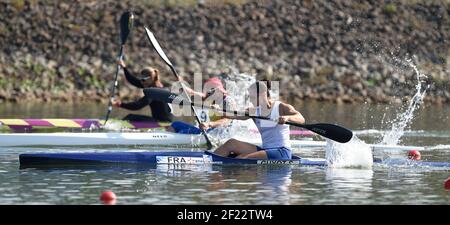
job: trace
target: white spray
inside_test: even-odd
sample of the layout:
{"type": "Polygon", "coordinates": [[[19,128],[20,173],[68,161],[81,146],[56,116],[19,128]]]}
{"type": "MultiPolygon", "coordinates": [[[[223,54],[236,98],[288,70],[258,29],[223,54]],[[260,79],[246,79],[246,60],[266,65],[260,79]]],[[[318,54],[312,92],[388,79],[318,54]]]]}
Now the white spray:
{"type": "Polygon", "coordinates": [[[343,168],[371,168],[373,164],[373,158],[372,151],[369,145],[368,145],[359,139],[354,135],[352,139],[348,143],[344,143],[344,144],[328,140],[327,139],[326,152],[326,159],[328,167],[343,168]]]}
{"type": "Polygon", "coordinates": [[[422,102],[425,95],[426,90],[429,86],[422,91],[422,83],[424,82],[423,77],[426,78],[426,76],[420,73],[416,66],[412,63],[410,59],[407,59],[408,65],[413,68],[416,74],[417,81],[416,90],[417,90],[415,94],[411,100],[407,109],[404,113],[400,114],[397,118],[392,121],[392,129],[383,136],[383,139],[380,144],[395,145],[399,144],[399,139],[404,135],[404,130],[409,124],[412,120],[414,111],[419,108],[422,102]]]}

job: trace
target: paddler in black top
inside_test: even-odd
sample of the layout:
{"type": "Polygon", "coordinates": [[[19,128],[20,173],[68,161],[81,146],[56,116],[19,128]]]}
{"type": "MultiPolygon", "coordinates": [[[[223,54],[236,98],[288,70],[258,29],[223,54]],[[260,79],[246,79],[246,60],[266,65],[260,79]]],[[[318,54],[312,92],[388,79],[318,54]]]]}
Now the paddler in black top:
{"type": "MultiPolygon", "coordinates": [[[[139,110],[146,106],[150,106],[152,114],[152,117],[142,115],[130,114],[123,118],[123,120],[136,121],[152,121],[171,122],[173,118],[173,115],[170,108],[168,104],[160,101],[152,100],[150,96],[145,96],[134,102],[124,103],[119,99],[113,101],[113,106],[131,110],[139,110]]],[[[158,70],[154,68],[150,67],[145,67],[141,72],[141,77],[136,77],[127,69],[126,65],[123,60],[118,60],[117,63],[119,65],[123,68],[125,76],[128,82],[134,86],[142,89],[150,87],[165,88],[161,82],[158,70]]]]}

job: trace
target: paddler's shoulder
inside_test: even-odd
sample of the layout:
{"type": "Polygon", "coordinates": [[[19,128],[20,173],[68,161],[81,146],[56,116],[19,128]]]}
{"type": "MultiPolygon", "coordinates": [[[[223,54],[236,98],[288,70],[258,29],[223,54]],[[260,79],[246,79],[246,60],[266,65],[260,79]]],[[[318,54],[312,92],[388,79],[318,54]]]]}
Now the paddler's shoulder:
{"type": "Polygon", "coordinates": [[[293,110],[295,110],[295,107],[287,103],[280,101],[279,108],[280,112],[287,112],[293,110]]]}
{"type": "MultiPolygon", "coordinates": [[[[294,107],[293,106],[289,104],[282,101],[278,101],[279,103],[279,107],[288,108],[294,107]]],[[[276,102],[275,100],[274,104],[276,102]]]]}

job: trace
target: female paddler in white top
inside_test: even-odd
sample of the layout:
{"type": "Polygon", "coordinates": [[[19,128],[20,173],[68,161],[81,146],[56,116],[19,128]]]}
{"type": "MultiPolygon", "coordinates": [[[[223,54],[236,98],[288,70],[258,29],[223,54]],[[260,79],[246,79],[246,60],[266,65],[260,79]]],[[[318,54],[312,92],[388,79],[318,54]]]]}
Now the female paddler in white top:
{"type": "MultiPolygon", "coordinates": [[[[266,81],[259,81],[250,86],[249,90],[251,103],[256,107],[247,109],[247,112],[251,115],[267,117],[274,121],[278,121],[278,123],[269,120],[253,119],[261,135],[262,141],[262,147],[248,143],[236,140],[237,139],[231,139],[226,142],[215,151],[216,154],[227,157],[234,155],[238,158],[274,159],[291,159],[290,140],[290,132],[289,125],[284,124],[289,121],[297,123],[304,124],[305,120],[301,113],[296,110],[292,105],[270,99],[269,88],[270,82],[266,81]]],[[[244,120],[249,119],[249,117],[243,116],[226,116],[227,118],[244,120]]]]}

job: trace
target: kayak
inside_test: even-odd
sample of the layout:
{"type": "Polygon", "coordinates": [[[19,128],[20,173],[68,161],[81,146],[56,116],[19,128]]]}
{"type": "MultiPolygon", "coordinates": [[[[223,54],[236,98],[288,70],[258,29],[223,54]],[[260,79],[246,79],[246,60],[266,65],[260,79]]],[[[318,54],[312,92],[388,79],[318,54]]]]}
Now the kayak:
{"type": "Polygon", "coordinates": [[[147,132],[139,133],[135,132],[123,133],[72,133],[4,133],[0,134],[0,147],[35,146],[87,146],[110,145],[156,145],[187,145],[194,146],[197,144],[204,144],[205,142],[202,135],[182,134],[164,131],[157,131],[153,132],[147,132]]]}
{"type": "Polygon", "coordinates": [[[170,151],[166,152],[103,152],[81,153],[28,153],[19,155],[20,167],[41,166],[75,165],[111,164],[141,164],[145,165],[160,164],[297,164],[302,163],[305,165],[324,165],[323,160],[313,161],[303,160],[297,156],[293,156],[292,160],[263,160],[241,159],[222,157],[208,151],[200,152],[187,152],[170,151]]]}
{"type": "MultiPolygon", "coordinates": [[[[226,164],[279,164],[290,165],[313,166],[326,166],[326,160],[322,158],[303,158],[293,155],[291,160],[248,159],[240,159],[220,156],[208,151],[197,152],[187,151],[181,151],[151,152],[146,151],[142,152],[102,152],[80,153],[27,153],[19,155],[20,168],[46,167],[69,166],[80,165],[84,166],[89,165],[105,165],[132,164],[142,166],[160,164],[178,165],[187,164],[191,165],[226,164]]],[[[450,167],[450,162],[434,162],[406,160],[389,160],[388,161],[374,160],[375,163],[385,163],[389,165],[405,165],[416,166],[439,167],[450,167]]]]}
{"type": "MultiPolygon", "coordinates": [[[[113,146],[111,145],[133,146],[137,145],[142,146],[159,146],[180,145],[194,147],[200,146],[206,144],[204,137],[200,134],[183,134],[164,131],[153,131],[149,132],[126,132],[94,133],[33,133],[0,133],[0,147],[24,147],[57,146],[113,146]]],[[[326,141],[314,141],[310,138],[299,140],[291,140],[291,148],[314,148],[318,147],[322,148],[326,148],[326,141]]],[[[378,145],[368,144],[374,150],[424,150],[424,147],[414,146],[382,145],[378,145]]],[[[248,141],[253,144],[260,145],[262,140],[258,139],[248,140],[237,138],[243,141],[248,141]]]]}
{"type": "MultiPolygon", "coordinates": [[[[53,128],[68,128],[91,129],[96,129],[101,128],[108,129],[108,126],[111,126],[111,129],[116,129],[116,123],[120,128],[131,129],[144,129],[165,128],[170,126],[172,124],[169,122],[152,122],[134,121],[116,120],[112,119],[107,123],[106,127],[103,125],[105,121],[96,119],[0,119],[0,126],[5,126],[10,129],[14,130],[23,131],[30,131],[34,129],[53,128]]],[[[290,133],[291,135],[312,136],[315,134],[311,131],[305,130],[291,130],[290,133]]],[[[250,131],[257,132],[254,128],[250,131]]]]}
{"type": "MultiPolygon", "coordinates": [[[[29,130],[38,128],[71,128],[90,129],[94,129],[102,127],[105,122],[104,120],[94,119],[0,119],[0,125],[5,126],[11,129],[16,130],[29,130]]],[[[107,124],[119,124],[121,128],[138,129],[149,129],[153,128],[166,127],[170,126],[170,123],[166,122],[148,122],[136,121],[114,120],[111,119],[107,124]]]]}

